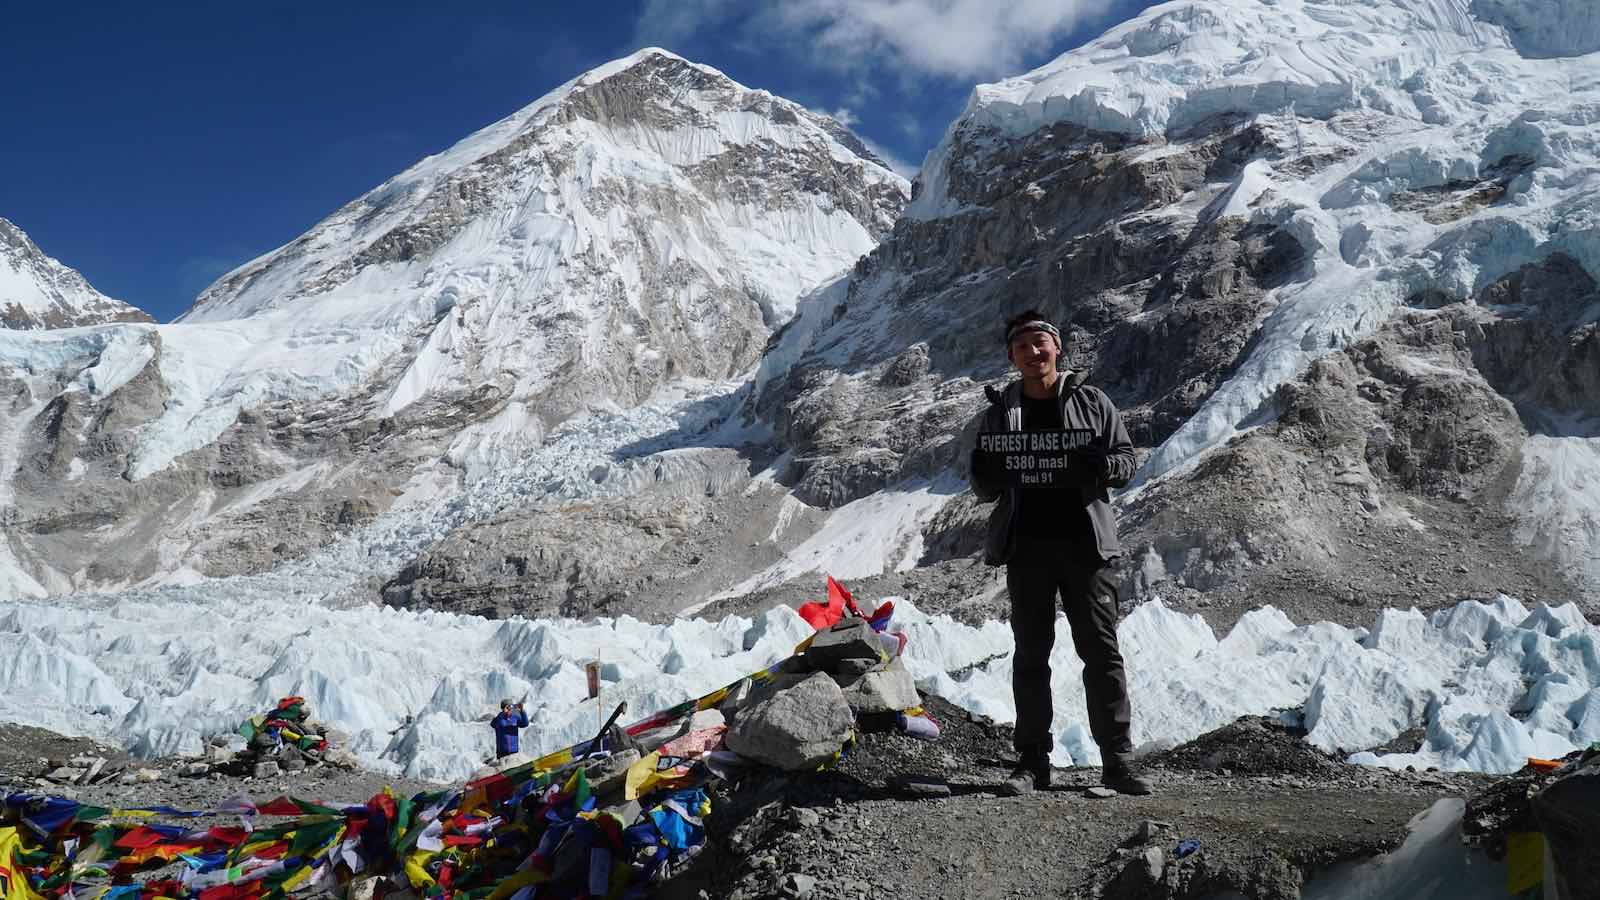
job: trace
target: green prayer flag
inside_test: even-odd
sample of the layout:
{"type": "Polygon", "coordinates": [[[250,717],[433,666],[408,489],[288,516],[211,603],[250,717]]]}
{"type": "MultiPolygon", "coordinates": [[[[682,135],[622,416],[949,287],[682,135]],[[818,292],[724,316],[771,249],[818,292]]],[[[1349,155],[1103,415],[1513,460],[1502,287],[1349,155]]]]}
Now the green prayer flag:
{"type": "Polygon", "coordinates": [[[288,854],[290,856],[299,856],[310,850],[318,848],[327,843],[344,826],[342,821],[329,821],[311,824],[302,824],[293,836],[288,854]]]}
{"type": "Polygon", "coordinates": [[[408,797],[397,798],[395,819],[390,824],[390,842],[391,848],[398,852],[405,842],[409,832],[421,827],[421,823],[414,822],[414,812],[412,799],[408,797]]]}

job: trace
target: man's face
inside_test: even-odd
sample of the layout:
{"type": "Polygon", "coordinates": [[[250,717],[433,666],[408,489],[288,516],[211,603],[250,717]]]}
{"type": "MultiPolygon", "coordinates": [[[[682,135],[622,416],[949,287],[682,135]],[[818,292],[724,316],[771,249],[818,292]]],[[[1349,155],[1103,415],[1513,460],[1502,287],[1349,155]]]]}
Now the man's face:
{"type": "Polygon", "coordinates": [[[1015,368],[1026,378],[1045,379],[1056,372],[1059,350],[1053,337],[1045,331],[1031,330],[1015,335],[1009,344],[1008,355],[1015,368]]]}

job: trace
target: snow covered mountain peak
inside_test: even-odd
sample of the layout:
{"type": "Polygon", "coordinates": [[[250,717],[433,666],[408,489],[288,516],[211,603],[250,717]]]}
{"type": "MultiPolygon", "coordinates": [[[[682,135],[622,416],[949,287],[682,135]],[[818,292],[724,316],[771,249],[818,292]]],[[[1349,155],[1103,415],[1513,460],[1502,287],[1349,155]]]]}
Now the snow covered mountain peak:
{"type": "Polygon", "coordinates": [[[448,397],[487,386],[496,399],[517,404],[506,413],[530,439],[582,408],[635,404],[673,376],[726,378],[753,365],[768,335],[791,316],[798,296],[848,267],[889,230],[908,198],[909,184],[878,162],[839,124],[767,92],[747,89],[715,70],[653,47],[592,70],[435,156],[428,157],[336,212],[303,236],[221,278],[179,321],[188,325],[235,322],[288,344],[291,358],[316,345],[321,370],[333,352],[345,380],[364,382],[383,395],[379,415],[392,416],[426,396],[448,397]]]}
{"type": "Polygon", "coordinates": [[[47,255],[14,223],[0,217],[0,328],[28,330],[62,328],[117,322],[149,322],[151,317],[136,308],[97,292],[81,274],[47,255]]]}
{"type": "MultiPolygon", "coordinates": [[[[647,48],[584,73],[516,112],[415,165],[342,208],[302,237],[225,275],[203,293],[181,322],[220,321],[280,309],[302,298],[338,294],[341,287],[369,267],[387,268],[398,277],[360,287],[363,296],[439,271],[497,237],[526,245],[543,243],[528,225],[561,214],[582,194],[605,190],[606,181],[630,179],[667,184],[669,167],[691,181],[731,162],[727,151],[807,150],[856,169],[854,179],[874,200],[862,206],[842,194],[833,197],[866,236],[886,232],[900,208],[895,196],[909,188],[838,123],[764,91],[747,89],[716,70],[657,48],[647,48]],[[504,213],[512,200],[526,221],[496,237],[466,226],[474,216],[492,206],[504,213]]],[[[397,312],[409,298],[400,289],[385,312],[397,312]]]]}

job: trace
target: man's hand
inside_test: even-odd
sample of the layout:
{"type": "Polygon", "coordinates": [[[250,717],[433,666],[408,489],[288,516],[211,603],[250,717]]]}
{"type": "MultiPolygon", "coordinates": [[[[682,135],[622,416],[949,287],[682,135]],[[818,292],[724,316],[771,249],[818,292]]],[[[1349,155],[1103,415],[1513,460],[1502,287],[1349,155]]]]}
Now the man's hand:
{"type": "Polygon", "coordinates": [[[1106,462],[1108,454],[1106,449],[1096,444],[1091,444],[1069,450],[1073,470],[1084,484],[1099,485],[1106,475],[1106,462]]]}
{"type": "Polygon", "coordinates": [[[993,454],[983,452],[975,448],[971,453],[970,468],[973,479],[988,482],[992,482],[998,479],[1001,473],[997,471],[996,459],[993,454]]]}

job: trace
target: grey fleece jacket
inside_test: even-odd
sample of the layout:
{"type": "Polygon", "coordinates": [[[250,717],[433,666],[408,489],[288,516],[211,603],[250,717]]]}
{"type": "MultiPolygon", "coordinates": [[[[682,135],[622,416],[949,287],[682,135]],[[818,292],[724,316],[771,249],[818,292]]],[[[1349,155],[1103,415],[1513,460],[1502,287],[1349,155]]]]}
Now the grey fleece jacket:
{"type": "MultiPolygon", "coordinates": [[[[1087,372],[1067,370],[1056,382],[1064,426],[1069,429],[1089,429],[1095,433],[1094,443],[1105,453],[1098,480],[1082,483],[1077,491],[1057,489],[1062,502],[1081,502],[1088,511],[1101,557],[1109,561],[1122,555],[1107,489],[1124,487],[1136,473],[1136,455],[1117,408],[1100,389],[1085,384],[1087,372]]],[[[1018,537],[1014,532],[1017,489],[982,478],[969,468],[968,479],[979,502],[998,501],[990,515],[984,561],[993,567],[1007,564],[1015,553],[1018,537]]],[[[1027,429],[1022,413],[1022,383],[1018,379],[998,393],[986,388],[991,404],[978,412],[967,432],[972,437],[979,431],[1013,431],[1027,429]]]]}

